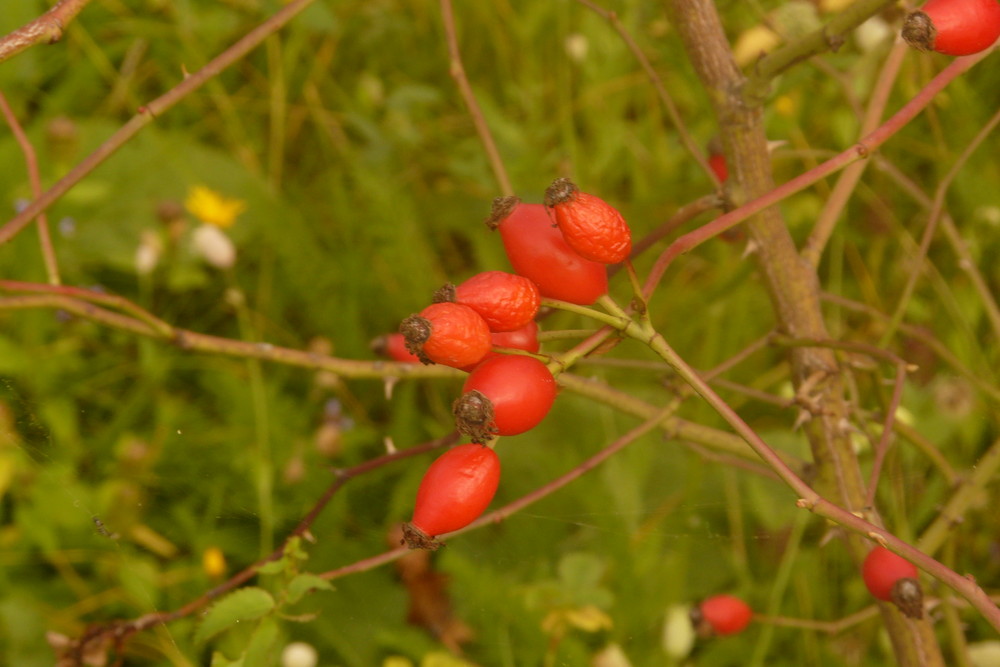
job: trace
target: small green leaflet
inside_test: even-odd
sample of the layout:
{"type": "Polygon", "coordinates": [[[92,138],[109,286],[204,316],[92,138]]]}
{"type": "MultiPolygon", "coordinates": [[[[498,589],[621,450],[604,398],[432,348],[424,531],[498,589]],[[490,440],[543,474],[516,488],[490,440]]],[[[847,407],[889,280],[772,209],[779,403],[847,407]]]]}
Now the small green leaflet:
{"type": "Polygon", "coordinates": [[[293,604],[299,601],[305,594],[314,590],[333,590],[333,586],[329,581],[311,573],[302,573],[293,578],[289,584],[287,590],[287,600],[289,604],[293,604]]]}
{"type": "Polygon", "coordinates": [[[213,605],[206,614],[195,635],[195,642],[201,644],[217,634],[241,622],[256,620],[268,613],[274,608],[275,602],[272,596],[265,590],[255,587],[248,587],[236,591],[223,598],[213,605]]]}

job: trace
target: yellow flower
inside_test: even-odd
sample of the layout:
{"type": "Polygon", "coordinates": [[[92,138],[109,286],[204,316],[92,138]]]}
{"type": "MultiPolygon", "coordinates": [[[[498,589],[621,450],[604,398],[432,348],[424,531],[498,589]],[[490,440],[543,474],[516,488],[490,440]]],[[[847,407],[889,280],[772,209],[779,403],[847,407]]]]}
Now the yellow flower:
{"type": "Polygon", "coordinates": [[[246,206],[245,202],[241,200],[228,198],[205,186],[197,185],[190,188],[188,196],[185,201],[185,206],[190,213],[203,222],[223,228],[229,227],[233,225],[237,216],[245,210],[246,206]]]}
{"type": "Polygon", "coordinates": [[[202,562],[204,571],[212,578],[218,578],[224,575],[226,571],[226,561],[223,552],[217,546],[210,546],[203,553],[202,562]]]}

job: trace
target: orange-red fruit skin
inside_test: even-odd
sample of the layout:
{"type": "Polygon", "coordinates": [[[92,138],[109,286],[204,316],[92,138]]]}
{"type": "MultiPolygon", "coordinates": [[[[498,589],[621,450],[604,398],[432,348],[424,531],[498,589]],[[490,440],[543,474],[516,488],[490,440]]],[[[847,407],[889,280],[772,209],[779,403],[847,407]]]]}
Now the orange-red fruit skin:
{"type": "Polygon", "coordinates": [[[493,346],[517,349],[533,353],[537,353],[541,347],[538,338],[538,324],[534,320],[524,326],[512,331],[500,332],[493,332],[492,337],[493,346]]]}
{"type": "Polygon", "coordinates": [[[721,594],[704,599],[700,605],[700,609],[703,619],[717,635],[729,635],[736,634],[744,630],[751,621],[753,613],[751,608],[741,599],[731,595],[721,594]]]}
{"type": "Polygon", "coordinates": [[[412,525],[431,537],[454,531],[466,526],[481,515],[492,500],[498,486],[501,471],[499,459],[491,448],[476,444],[463,444],[449,450],[433,462],[424,475],[417,494],[412,525]]]}
{"type": "Polygon", "coordinates": [[[608,291],[607,270],[603,264],[583,258],[568,245],[559,229],[555,227],[544,206],[540,204],[517,203],[506,217],[499,221],[499,229],[507,256],[515,272],[532,280],[538,287],[542,296],[581,305],[590,305],[608,291]]]}
{"type": "Polygon", "coordinates": [[[455,288],[455,301],[476,310],[484,319],[492,332],[504,332],[513,331],[525,326],[535,318],[540,304],[541,297],[539,289],[531,279],[523,276],[502,271],[485,271],[469,278],[455,288]]]}
{"type": "Polygon", "coordinates": [[[881,546],[876,546],[870,551],[862,565],[862,576],[866,586],[873,597],[885,601],[891,601],[893,585],[900,579],[907,578],[914,579],[918,578],[918,570],[912,563],[881,546]]]}
{"type": "Polygon", "coordinates": [[[464,305],[455,303],[433,303],[422,311],[419,315],[431,323],[431,335],[423,344],[423,353],[433,362],[457,368],[472,366],[480,361],[491,351],[492,341],[488,325],[476,311],[464,305]]]}
{"type": "Polygon", "coordinates": [[[607,264],[619,263],[628,258],[632,246],[630,228],[619,211],[599,197],[581,191],[564,179],[558,179],[546,194],[546,204],[552,208],[556,223],[568,244],[584,258],[607,264]],[[565,192],[552,199],[552,192],[557,192],[563,187],[565,192]]]}
{"type": "Polygon", "coordinates": [[[957,56],[971,55],[989,48],[1000,36],[1000,4],[995,0],[929,0],[920,9],[909,16],[904,24],[903,35],[910,44],[921,49],[930,49],[943,54],[957,56]],[[930,27],[925,24],[929,19],[930,27]]]}
{"type": "Polygon", "coordinates": [[[508,436],[523,433],[535,427],[549,413],[557,394],[557,385],[551,373],[543,363],[531,357],[519,355],[496,355],[485,360],[470,373],[463,386],[463,394],[472,391],[481,392],[492,404],[494,413],[493,420],[495,435],[508,436]]]}
{"type": "Polygon", "coordinates": [[[728,178],[728,167],[725,155],[718,153],[714,153],[709,156],[708,161],[708,165],[716,176],[720,183],[725,183],[728,178]]]}

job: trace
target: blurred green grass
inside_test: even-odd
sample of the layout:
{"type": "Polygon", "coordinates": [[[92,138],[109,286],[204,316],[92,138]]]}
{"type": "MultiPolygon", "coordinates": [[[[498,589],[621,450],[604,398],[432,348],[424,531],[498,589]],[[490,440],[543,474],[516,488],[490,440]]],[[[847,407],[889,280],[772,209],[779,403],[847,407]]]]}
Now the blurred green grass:
{"type": "MultiPolygon", "coordinates": [[[[425,304],[434,288],[484,269],[507,267],[501,244],[481,223],[497,190],[474,126],[451,80],[437,4],[426,0],[316,4],[268,43],[152,124],[49,211],[65,282],[120,293],[177,326],[224,336],[243,337],[232,290],[243,293],[252,337],[299,349],[325,338],[338,357],[373,358],[367,343],[425,304]],[[195,184],[247,203],[231,233],[240,255],[226,275],[200,264],[180,240],[150,277],[137,277],[133,261],[144,230],[167,236],[157,208],[182,201],[195,184]]],[[[402,382],[388,401],[379,382],[332,382],[305,371],[266,364],[259,385],[246,361],[194,355],[47,311],[0,313],[0,591],[0,661],[24,666],[52,664],[45,630],[78,636],[88,623],[177,608],[214,585],[200,565],[205,548],[221,547],[231,574],[261,556],[262,505],[253,480],[261,465],[273,472],[273,541],[281,539],[330,483],[329,466],[357,463],[383,452],[385,436],[404,448],[447,432],[455,382],[402,382]],[[336,457],[313,444],[329,400],[338,400],[349,418],[336,457]],[[111,541],[94,530],[95,514],[120,538],[111,541]]],[[[794,500],[778,483],[710,463],[678,443],[650,434],[578,482],[500,524],[456,539],[434,562],[448,576],[457,614],[477,631],[468,657],[483,665],[582,664],[606,640],[621,643],[635,666],[671,664],[660,648],[664,610],[725,589],[765,610],[789,536],[794,500]],[[551,656],[542,620],[565,600],[537,601],[566,558],[581,554],[597,564],[613,628],[595,634],[571,630],[551,656]]],[[[519,195],[536,202],[553,177],[565,174],[621,207],[638,237],[712,186],[684,151],[642,71],[610,27],[576,3],[519,1],[456,6],[465,67],[519,195]],[[578,61],[566,52],[570,37],[588,46],[578,61]]],[[[57,45],[36,48],[0,65],[0,85],[37,148],[47,184],[98,145],[142,103],[175,85],[275,9],[279,2],[149,2],[92,2],[57,45]]],[[[696,367],[711,368],[772,328],[770,305],[741,246],[713,242],[675,264],[652,307],[660,331],[696,367]]],[[[326,664],[369,666],[393,654],[418,660],[439,645],[406,622],[406,592],[389,567],[337,581],[335,593],[317,594],[301,605],[320,614],[312,623],[283,623],[281,637],[314,643],[326,664]]],[[[821,270],[834,290],[890,313],[907,277],[906,235],[918,236],[926,214],[883,173],[871,167],[821,270]]],[[[387,527],[406,518],[427,458],[389,466],[348,484],[315,524],[308,568],[322,572],[383,551],[387,527]]],[[[499,443],[505,476],[495,504],[514,500],[574,466],[632,426],[634,420],[566,393],[539,430],[499,443]]],[[[775,157],[776,178],[783,181],[815,163],[808,151],[840,151],[854,142],[858,125],[840,81],[806,63],[777,80],[767,118],[770,138],[790,141],[775,157]]],[[[928,192],[1000,101],[1000,75],[987,62],[953,85],[929,111],[885,146],[883,153],[928,192]]],[[[982,305],[943,244],[930,255],[942,278],[920,286],[908,313],[985,378],[994,382],[997,346],[984,332],[982,305]]],[[[776,614],[835,620],[869,603],[839,545],[819,546],[825,528],[809,523],[776,614]]],[[[977,397],[971,414],[942,410],[936,392],[950,372],[927,355],[905,398],[918,426],[959,469],[971,465],[996,434],[994,413],[977,397]]],[[[609,2],[660,71],[694,137],[705,143],[715,132],[708,105],[656,2],[609,2]]],[[[994,287],[997,219],[995,152],[984,148],[972,158],[949,197],[949,206],[994,287]]],[[[837,638],[777,627],[766,665],[801,665],[890,664],[875,622],[837,638]]],[[[915,534],[948,494],[924,458],[903,447],[894,449],[881,495],[892,527],[915,534]]],[[[192,643],[193,624],[188,619],[135,639],[128,664],[204,664],[210,655],[192,643]]],[[[975,515],[956,541],[956,564],[996,587],[995,520],[975,515]]],[[[805,452],[788,411],[726,393],[750,422],[783,450],[805,452]]],[[[616,370],[590,363],[580,369],[659,405],[668,399],[660,370],[616,370]]],[[[9,132],[0,134],[0,196],[8,211],[29,195],[22,157],[9,132]]],[[[4,279],[45,280],[33,229],[0,249],[4,279]]],[[[759,389],[781,392],[780,350],[758,353],[726,377],[759,389]]],[[[698,645],[697,665],[743,664],[763,635],[757,627],[741,637],[698,645]]],[[[833,182],[781,204],[795,237],[803,239],[833,182]]],[[[849,46],[823,59],[847,80],[870,81],[879,60],[849,46]]],[[[939,60],[908,58],[889,109],[917,91],[939,60]]],[[[775,3],[719,3],[734,37],[775,3]]],[[[7,32],[41,12],[40,2],[9,0],[0,14],[0,31],[7,32]]],[[[846,339],[872,337],[870,321],[838,312],[846,339]]],[[[705,406],[689,400],[682,416],[721,428],[721,421],[705,406]]],[[[650,354],[626,342],[612,356],[650,360],[650,354]]],[[[545,328],[581,327],[577,318],[560,315],[546,321],[545,328]]],[[[877,409],[877,389],[864,386],[864,409],[877,409]]],[[[237,653],[240,636],[220,639],[218,648],[237,653]]],[[[990,636],[971,616],[969,639],[990,636]]],[[[612,292],[627,299],[627,286],[618,278],[612,292]]]]}

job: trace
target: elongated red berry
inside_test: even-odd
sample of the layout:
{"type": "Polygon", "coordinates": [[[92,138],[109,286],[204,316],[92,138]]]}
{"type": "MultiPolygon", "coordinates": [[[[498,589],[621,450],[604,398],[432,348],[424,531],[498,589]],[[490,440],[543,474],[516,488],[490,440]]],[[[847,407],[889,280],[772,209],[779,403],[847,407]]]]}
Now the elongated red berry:
{"type": "Polygon", "coordinates": [[[958,56],[974,54],[989,48],[1000,36],[1000,4],[995,0],[929,0],[920,9],[908,15],[902,29],[902,36],[909,45],[919,50],[958,56]]]}
{"type": "Polygon", "coordinates": [[[505,332],[517,330],[525,326],[535,318],[540,304],[541,295],[538,288],[531,279],[517,274],[494,270],[482,272],[471,277],[457,286],[447,284],[435,294],[435,301],[451,301],[469,306],[481,315],[492,332],[505,332]]]}
{"type": "Polygon", "coordinates": [[[472,366],[482,360],[491,351],[492,341],[487,324],[477,312],[463,304],[447,303],[431,304],[418,315],[412,315],[401,321],[400,330],[406,340],[407,348],[424,363],[437,363],[457,368],[472,366]]]}
{"type": "Polygon", "coordinates": [[[477,444],[463,444],[449,450],[433,462],[424,475],[417,493],[412,521],[404,527],[404,538],[411,548],[436,548],[437,544],[432,538],[464,527],[480,516],[492,500],[498,486],[500,475],[500,460],[491,448],[477,444]]]}
{"type": "Polygon", "coordinates": [[[752,619],[753,613],[751,608],[740,598],[726,594],[721,594],[704,599],[692,613],[692,619],[697,630],[702,635],[729,635],[736,634],[745,629],[752,619]]]}
{"type": "Polygon", "coordinates": [[[923,600],[918,578],[918,570],[912,563],[882,546],[876,546],[868,554],[862,565],[862,577],[870,593],[879,600],[894,602],[905,614],[914,618],[920,618],[922,614],[923,600]]]}
{"type": "Polygon", "coordinates": [[[486,224],[492,229],[499,229],[508,258],[515,272],[532,280],[538,287],[542,296],[581,305],[590,305],[608,291],[607,272],[605,265],[584,258],[570,247],[542,204],[525,204],[515,197],[504,197],[494,200],[492,213],[486,224]]]}
{"type": "Polygon", "coordinates": [[[531,357],[520,355],[497,355],[484,361],[471,372],[463,387],[463,395],[452,405],[458,430],[467,435],[475,442],[485,442],[497,435],[506,436],[520,434],[536,426],[548,413],[555,399],[557,391],[555,380],[545,364],[531,357]]]}
{"type": "Polygon", "coordinates": [[[544,202],[553,212],[556,223],[568,244],[584,258],[608,264],[618,263],[627,259],[631,250],[631,234],[629,226],[619,211],[599,197],[581,191],[567,178],[557,178],[546,191],[544,202]]]}

